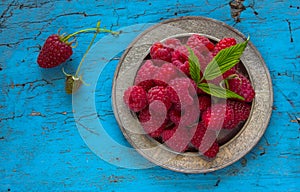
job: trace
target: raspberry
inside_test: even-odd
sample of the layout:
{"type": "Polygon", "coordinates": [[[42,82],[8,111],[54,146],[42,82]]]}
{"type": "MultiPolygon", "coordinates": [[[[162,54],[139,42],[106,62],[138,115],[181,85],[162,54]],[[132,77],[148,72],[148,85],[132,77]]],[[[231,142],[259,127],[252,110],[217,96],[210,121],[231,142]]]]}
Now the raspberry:
{"type": "Polygon", "coordinates": [[[203,36],[197,34],[193,34],[193,35],[189,37],[187,41],[187,45],[192,48],[199,49],[197,50],[202,49],[202,46],[204,46],[210,51],[212,51],[214,48],[214,44],[207,38],[203,36]]]}
{"type": "Polygon", "coordinates": [[[168,47],[162,43],[161,42],[157,42],[153,44],[150,49],[150,55],[152,59],[162,60],[164,61],[171,62],[172,55],[171,55],[174,49],[170,47],[168,47]]]}
{"type": "Polygon", "coordinates": [[[202,113],[203,112],[208,108],[211,106],[211,98],[210,96],[202,95],[198,97],[199,109],[202,113]]]}
{"type": "Polygon", "coordinates": [[[56,34],[49,36],[45,42],[38,56],[37,62],[41,68],[52,68],[57,66],[61,64],[67,60],[72,54],[73,53],[71,45],[65,41],[63,41],[61,36],[60,36],[56,34]]]}
{"type": "Polygon", "coordinates": [[[189,145],[190,137],[186,128],[182,127],[175,126],[175,127],[171,129],[167,129],[163,131],[162,135],[162,139],[167,146],[173,150],[177,152],[183,152],[187,150],[189,145]]]}
{"type": "Polygon", "coordinates": [[[184,109],[183,113],[184,112],[182,116],[181,115],[180,123],[181,125],[186,126],[190,126],[196,123],[198,123],[200,115],[200,111],[199,110],[198,105],[193,104],[193,105],[188,106],[184,109]]]}
{"type": "Polygon", "coordinates": [[[213,105],[212,106],[202,113],[202,121],[203,121],[205,126],[209,129],[218,131],[222,128],[224,128],[231,129],[234,125],[234,113],[233,109],[225,104],[221,103],[213,105]]]}
{"type": "Polygon", "coordinates": [[[174,104],[181,105],[182,109],[183,108],[186,106],[194,104],[192,103],[194,102],[192,97],[189,92],[189,87],[192,86],[192,85],[189,78],[176,78],[172,80],[171,80],[169,84],[170,87],[173,88],[173,89],[178,97],[178,100],[174,99],[176,97],[172,96],[175,97],[171,100],[176,103],[174,104]]]}
{"type": "Polygon", "coordinates": [[[165,63],[157,70],[154,76],[154,80],[157,85],[159,85],[166,86],[169,81],[177,77],[178,77],[178,71],[176,67],[173,64],[169,63],[165,63]]]}
{"type": "Polygon", "coordinates": [[[148,102],[147,98],[147,94],[145,90],[140,86],[131,86],[124,92],[123,99],[125,103],[129,108],[130,109],[135,112],[141,111],[143,109],[147,106],[148,102]]]}
{"type": "Polygon", "coordinates": [[[168,91],[165,87],[161,86],[155,86],[148,91],[148,99],[150,111],[153,111],[162,115],[166,115],[166,111],[169,110],[172,104],[170,98],[169,92],[168,91]]]}
{"type": "Polygon", "coordinates": [[[179,125],[181,117],[181,111],[178,110],[174,107],[173,107],[169,110],[168,114],[170,121],[172,121],[175,125],[179,125]]]}
{"type": "Polygon", "coordinates": [[[140,68],[137,73],[136,77],[135,78],[135,85],[137,85],[142,82],[148,80],[152,80],[153,78],[153,77],[158,69],[158,67],[152,64],[154,63],[150,60],[147,60],[140,68]]]}
{"type": "Polygon", "coordinates": [[[179,39],[174,38],[170,38],[168,39],[163,42],[166,47],[167,45],[167,47],[175,49],[182,45],[179,39]]]}
{"type": "Polygon", "coordinates": [[[144,108],[139,114],[139,120],[143,128],[147,134],[149,134],[150,137],[155,138],[159,138],[161,135],[167,124],[167,119],[166,119],[161,116],[153,114],[151,114],[148,108],[144,108]]]}
{"type": "Polygon", "coordinates": [[[188,61],[188,59],[189,53],[187,47],[186,49],[186,45],[185,47],[184,45],[179,47],[173,51],[171,56],[172,56],[171,60],[174,61],[178,60],[179,61],[182,63],[185,63],[183,62],[188,61]]]}
{"type": "Polygon", "coordinates": [[[200,153],[209,158],[214,158],[217,154],[219,150],[219,146],[217,142],[216,141],[216,132],[211,130],[206,129],[205,125],[201,122],[200,122],[196,128],[196,131],[190,131],[194,133],[192,138],[191,141],[192,144],[199,152],[200,153]]]}
{"type": "Polygon", "coordinates": [[[234,78],[228,80],[228,88],[232,91],[243,97],[245,102],[251,102],[254,98],[255,96],[255,92],[253,87],[252,87],[251,83],[244,75],[240,74],[237,73],[237,76],[234,78]]]}
{"type": "Polygon", "coordinates": [[[247,120],[250,114],[251,108],[252,107],[248,104],[244,102],[234,101],[228,100],[227,103],[227,105],[231,106],[231,107],[234,111],[234,122],[237,126],[241,121],[243,121],[247,120]]]}
{"type": "Polygon", "coordinates": [[[237,42],[236,41],[234,38],[224,38],[220,40],[216,45],[213,51],[213,56],[216,56],[218,53],[219,52],[224,49],[230,47],[234,45],[236,45],[237,42]]]}

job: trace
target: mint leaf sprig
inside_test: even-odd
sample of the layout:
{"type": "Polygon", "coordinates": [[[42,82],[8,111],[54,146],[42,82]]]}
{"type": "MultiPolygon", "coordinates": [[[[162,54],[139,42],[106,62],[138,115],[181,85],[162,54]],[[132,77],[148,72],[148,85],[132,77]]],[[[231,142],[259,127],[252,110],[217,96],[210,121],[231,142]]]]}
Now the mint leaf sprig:
{"type": "Polygon", "coordinates": [[[205,81],[212,80],[220,76],[233,67],[239,62],[240,58],[244,51],[249,41],[249,36],[246,41],[224,49],[219,52],[212,60],[207,66],[204,71],[202,77],[200,77],[200,69],[201,71],[199,60],[192,49],[188,47],[189,55],[189,68],[191,77],[195,82],[200,89],[205,92],[213,96],[220,98],[233,98],[237,99],[244,100],[244,98],[236,93],[229,90],[220,86],[215,85],[211,83],[206,83],[205,81]]]}

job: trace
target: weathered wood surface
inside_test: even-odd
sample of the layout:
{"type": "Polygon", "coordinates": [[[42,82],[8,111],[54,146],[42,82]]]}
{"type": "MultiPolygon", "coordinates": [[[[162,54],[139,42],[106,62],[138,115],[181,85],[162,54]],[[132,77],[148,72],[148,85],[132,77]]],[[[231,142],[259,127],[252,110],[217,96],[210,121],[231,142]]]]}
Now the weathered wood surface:
{"type": "MultiPolygon", "coordinates": [[[[208,0],[204,1],[189,0],[165,1],[143,1],[137,0],[125,1],[0,1],[0,50],[1,54],[0,69],[1,94],[0,99],[0,191],[106,191],[147,190],[176,191],[190,190],[249,191],[298,191],[300,176],[300,81],[300,1],[261,0],[245,1],[239,18],[232,19],[229,1],[208,0]],[[36,61],[39,50],[45,39],[60,28],[65,32],[71,32],[94,25],[100,19],[103,25],[114,30],[139,23],[155,23],[179,16],[206,16],[222,21],[251,36],[251,40],[261,53],[271,73],[274,91],[274,109],[269,126],[264,136],[255,148],[241,160],[230,166],[221,170],[206,174],[182,174],[156,167],[148,169],[126,169],[115,166],[104,161],[90,151],[79,134],[74,121],[72,110],[72,97],[64,93],[64,76],[60,67],[45,70],[38,67],[36,61]]],[[[98,113],[112,137],[121,143],[126,143],[115,121],[110,102],[112,78],[118,61],[117,57],[105,69],[98,81],[96,105],[98,113]]],[[[74,72],[92,36],[92,34],[78,36],[79,45],[75,50],[71,60],[63,65],[68,72],[74,72]]],[[[232,11],[233,16],[239,15],[232,11]]],[[[110,161],[118,161],[118,158],[110,161]]]]}

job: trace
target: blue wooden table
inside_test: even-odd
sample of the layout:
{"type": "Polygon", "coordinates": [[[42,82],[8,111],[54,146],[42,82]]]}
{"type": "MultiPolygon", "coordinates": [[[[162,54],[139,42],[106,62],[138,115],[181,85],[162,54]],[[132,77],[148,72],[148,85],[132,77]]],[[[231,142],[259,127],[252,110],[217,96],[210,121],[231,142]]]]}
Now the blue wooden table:
{"type": "MultiPolygon", "coordinates": [[[[0,191],[166,191],[191,191],[195,190],[214,191],[299,191],[300,171],[300,35],[300,2],[296,0],[285,1],[245,0],[239,10],[233,2],[212,0],[200,1],[195,0],[157,1],[143,0],[121,1],[116,0],[92,1],[1,1],[0,5],[0,85],[0,191]],[[251,40],[261,53],[270,71],[274,92],[274,103],[272,116],[266,132],[254,149],[239,161],[223,169],[208,174],[186,174],[170,171],[156,166],[145,169],[135,169],[116,166],[120,163],[133,163],[130,158],[119,157],[111,146],[107,146],[106,154],[96,154],[86,145],[77,128],[72,105],[72,95],[67,95],[64,90],[65,77],[61,70],[63,66],[68,73],[74,73],[93,35],[92,33],[77,36],[79,44],[69,61],[58,67],[50,69],[40,69],[36,62],[38,53],[46,38],[61,28],[63,32],[69,33],[88,27],[94,27],[99,19],[107,29],[117,30],[136,24],[156,23],[181,16],[203,16],[216,19],[233,26],[244,34],[251,36],[251,40]]],[[[97,96],[95,105],[98,116],[111,138],[122,145],[129,146],[116,123],[110,102],[112,81],[120,55],[118,53],[103,70],[99,78],[95,95],[97,96]]],[[[107,34],[101,34],[97,37],[98,41],[107,34]]],[[[101,147],[105,148],[106,144],[102,142],[101,147]]]]}

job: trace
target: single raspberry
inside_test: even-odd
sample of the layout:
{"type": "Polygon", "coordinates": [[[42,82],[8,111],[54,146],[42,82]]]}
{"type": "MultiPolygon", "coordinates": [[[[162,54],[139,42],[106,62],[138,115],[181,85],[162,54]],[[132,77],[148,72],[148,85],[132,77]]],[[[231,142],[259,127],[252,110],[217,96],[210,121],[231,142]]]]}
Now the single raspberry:
{"type": "Polygon", "coordinates": [[[150,137],[155,138],[159,138],[166,127],[168,120],[161,116],[150,113],[149,109],[148,108],[144,108],[139,114],[139,120],[144,130],[150,137]]]}
{"type": "Polygon", "coordinates": [[[124,92],[123,99],[125,103],[132,111],[136,112],[140,111],[146,107],[148,103],[147,94],[145,90],[142,87],[138,86],[131,86],[124,92]]]}
{"type": "MultiPolygon", "coordinates": [[[[200,122],[196,128],[196,131],[192,130],[191,131],[193,135],[191,141],[191,143],[199,152],[200,153],[209,158],[214,158],[217,154],[219,150],[219,146],[217,142],[216,141],[216,132],[211,130],[206,129],[205,124],[204,126],[203,122],[200,122]]],[[[195,127],[191,128],[194,129],[194,128],[195,127]]]]}
{"type": "Polygon", "coordinates": [[[231,106],[231,107],[234,111],[234,122],[237,126],[240,122],[247,120],[250,114],[251,108],[251,106],[247,103],[238,101],[228,100],[227,101],[227,105],[231,106]]]}
{"type": "Polygon", "coordinates": [[[174,38],[170,38],[166,40],[162,43],[167,47],[175,49],[182,45],[179,39],[174,38]]]}
{"type": "Polygon", "coordinates": [[[232,46],[237,44],[236,40],[233,38],[224,38],[220,40],[216,45],[213,51],[211,52],[213,52],[213,56],[216,56],[220,51],[224,49],[232,46]]]}
{"type": "Polygon", "coordinates": [[[202,113],[203,112],[208,109],[211,105],[211,97],[207,95],[201,95],[198,97],[199,109],[202,113]]]}
{"type": "Polygon", "coordinates": [[[177,60],[181,62],[181,63],[185,63],[183,62],[188,61],[188,57],[189,55],[188,48],[187,50],[186,46],[183,45],[179,47],[173,51],[171,57],[171,61],[175,61],[177,60]]]}
{"type": "Polygon", "coordinates": [[[145,81],[154,79],[153,78],[153,77],[156,73],[158,69],[158,67],[154,65],[152,61],[151,60],[147,60],[140,68],[137,73],[136,77],[135,78],[135,85],[137,85],[142,82],[145,81]]]}
{"type": "Polygon", "coordinates": [[[157,85],[167,86],[168,82],[173,79],[177,77],[178,77],[178,70],[173,64],[169,63],[165,63],[160,67],[158,69],[154,75],[153,79],[157,85]]]}
{"type": "Polygon", "coordinates": [[[150,55],[152,59],[162,60],[164,61],[171,62],[172,55],[171,55],[174,50],[173,48],[167,46],[160,42],[157,42],[153,44],[150,49],[150,55]]]}
{"type": "Polygon", "coordinates": [[[216,157],[216,156],[219,151],[219,144],[216,142],[215,141],[212,145],[203,155],[209,158],[213,158],[216,157]]]}
{"type": "Polygon", "coordinates": [[[193,105],[187,106],[183,111],[183,115],[182,115],[180,120],[180,124],[186,127],[189,127],[195,124],[196,122],[198,125],[200,115],[200,111],[199,110],[198,105],[194,104],[193,105]]]}
{"type": "Polygon", "coordinates": [[[214,44],[207,38],[203,36],[196,34],[194,34],[190,36],[187,41],[187,45],[192,48],[194,48],[198,50],[198,49],[202,49],[202,46],[204,46],[210,51],[212,51],[214,48],[214,44]]]}
{"type": "Polygon", "coordinates": [[[176,97],[172,96],[175,97],[171,100],[174,102],[178,105],[181,105],[182,108],[186,107],[184,106],[192,105],[194,101],[192,96],[190,95],[189,91],[189,87],[192,86],[191,82],[189,78],[176,78],[172,80],[171,80],[169,84],[170,87],[173,88],[173,89],[177,95],[179,99],[179,100],[174,99],[176,97]]]}
{"type": "Polygon", "coordinates": [[[234,112],[232,108],[223,103],[219,103],[219,104],[212,105],[211,107],[207,108],[207,110],[202,113],[202,121],[203,121],[205,126],[209,129],[218,131],[222,129],[220,128],[225,128],[229,129],[233,127],[231,126],[234,126],[234,112]]]}
{"type": "Polygon", "coordinates": [[[170,108],[172,104],[170,98],[169,92],[168,91],[165,87],[161,86],[155,86],[148,91],[148,96],[149,108],[157,113],[162,113],[162,115],[166,115],[166,110],[167,112],[170,108]]]}
{"type": "Polygon", "coordinates": [[[174,123],[175,125],[179,125],[181,117],[181,111],[178,110],[174,107],[173,107],[169,110],[168,114],[170,121],[174,123]]]}
{"type": "Polygon", "coordinates": [[[54,35],[49,36],[45,42],[38,56],[37,61],[40,67],[45,68],[52,68],[57,66],[69,59],[73,52],[72,50],[71,43],[67,42],[62,38],[64,37],[57,34],[52,34],[54,35]]]}
{"type": "Polygon", "coordinates": [[[254,89],[251,84],[250,80],[247,79],[244,75],[237,73],[237,76],[231,79],[228,79],[228,88],[232,91],[243,97],[245,102],[250,102],[254,99],[255,95],[255,93],[254,89]]]}
{"type": "Polygon", "coordinates": [[[175,126],[174,128],[170,129],[165,129],[162,133],[162,139],[167,146],[173,150],[177,152],[183,152],[187,150],[190,141],[190,137],[188,133],[188,129],[181,127],[175,126]]]}

